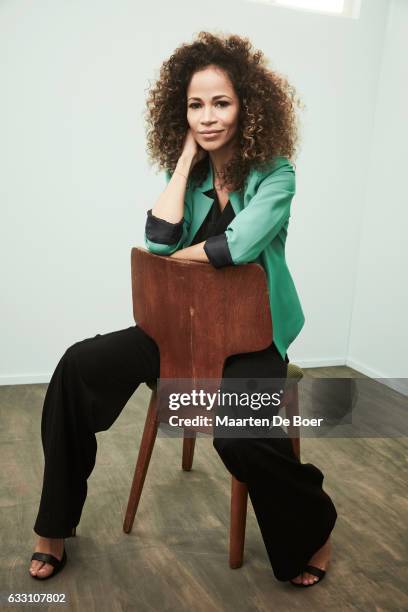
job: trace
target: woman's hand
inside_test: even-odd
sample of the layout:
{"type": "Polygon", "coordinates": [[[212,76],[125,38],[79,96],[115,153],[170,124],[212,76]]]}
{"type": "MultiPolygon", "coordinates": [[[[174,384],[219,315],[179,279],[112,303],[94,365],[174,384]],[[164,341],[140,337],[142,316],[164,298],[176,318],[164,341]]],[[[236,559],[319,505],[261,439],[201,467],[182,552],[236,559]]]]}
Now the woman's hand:
{"type": "Polygon", "coordinates": [[[197,142],[194,137],[190,127],[187,131],[185,139],[183,145],[183,149],[180,157],[185,158],[191,160],[191,165],[190,169],[192,169],[197,162],[201,161],[205,157],[207,153],[197,142]]]}

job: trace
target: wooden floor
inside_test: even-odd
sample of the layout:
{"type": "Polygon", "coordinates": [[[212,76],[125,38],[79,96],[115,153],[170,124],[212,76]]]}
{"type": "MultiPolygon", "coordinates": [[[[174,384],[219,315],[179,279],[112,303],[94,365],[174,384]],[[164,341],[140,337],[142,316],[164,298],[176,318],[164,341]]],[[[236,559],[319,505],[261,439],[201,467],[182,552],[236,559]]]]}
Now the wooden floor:
{"type": "MultiPolygon", "coordinates": [[[[122,524],[150,391],[144,384],[139,387],[111,429],[97,434],[98,453],[96,466],[88,482],[88,496],[76,536],[65,541],[69,563],[60,575],[42,584],[29,576],[27,569],[36,537],[32,529],[39,502],[43,463],[40,435],[41,412],[47,384],[0,386],[1,461],[0,480],[0,562],[2,610],[7,593],[65,593],[69,605],[65,609],[91,612],[138,611],[263,611],[328,610],[397,611],[408,610],[407,533],[408,502],[407,489],[407,438],[304,438],[301,442],[302,461],[316,464],[325,474],[324,487],[336,505],[338,518],[332,537],[333,555],[329,571],[322,584],[308,589],[297,589],[274,578],[252,508],[249,502],[244,566],[232,571],[228,565],[228,542],[230,477],[207,437],[197,440],[193,469],[190,473],[181,471],[181,439],[158,437],[132,534],[123,534],[122,524]]],[[[347,368],[323,368],[304,371],[311,376],[352,376],[357,374],[347,368]]],[[[39,609],[58,609],[55,605],[39,609]]],[[[384,401],[388,391],[383,387],[384,401]]]]}

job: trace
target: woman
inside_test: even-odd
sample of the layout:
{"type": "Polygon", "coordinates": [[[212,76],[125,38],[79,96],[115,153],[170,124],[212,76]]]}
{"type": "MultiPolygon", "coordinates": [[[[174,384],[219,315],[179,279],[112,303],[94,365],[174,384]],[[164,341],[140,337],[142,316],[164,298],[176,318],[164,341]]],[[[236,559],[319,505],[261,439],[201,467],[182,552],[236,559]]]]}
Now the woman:
{"type": "MultiPolygon", "coordinates": [[[[287,348],[303,327],[304,317],[284,256],[291,201],[295,191],[294,170],[289,158],[294,154],[297,134],[294,107],[294,91],[286,80],[267,68],[261,51],[252,51],[250,42],[238,36],[220,37],[201,31],[194,43],[181,45],[162,66],[160,76],[148,99],[148,147],[151,158],[166,169],[167,186],[146,219],[145,243],[153,253],[205,262],[217,268],[255,261],[265,267],[274,322],[274,342],[262,351],[232,355],[224,363],[222,388],[227,389],[229,378],[285,378],[287,374],[287,348]]],[[[55,575],[67,562],[63,539],[75,534],[87,493],[87,481],[96,461],[96,432],[109,429],[140,383],[160,377],[160,348],[138,325],[83,340],[69,347],[59,362],[48,387],[42,417],[42,438],[45,460],[43,491],[34,530],[39,536],[30,569],[31,576],[42,579],[55,575]]],[[[275,577],[298,586],[310,586],[324,577],[330,557],[330,534],[338,517],[333,502],[322,489],[323,473],[315,466],[298,462],[289,437],[214,437],[214,447],[229,471],[238,479],[246,483],[275,577]]]]}

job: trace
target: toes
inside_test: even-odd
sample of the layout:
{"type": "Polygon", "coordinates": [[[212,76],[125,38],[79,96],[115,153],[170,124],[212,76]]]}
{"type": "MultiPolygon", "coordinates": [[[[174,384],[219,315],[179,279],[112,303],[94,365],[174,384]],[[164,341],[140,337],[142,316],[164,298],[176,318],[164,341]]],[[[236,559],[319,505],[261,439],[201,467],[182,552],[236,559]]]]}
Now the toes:
{"type": "Polygon", "coordinates": [[[37,560],[33,560],[29,569],[30,573],[34,575],[36,575],[36,574],[40,568],[44,565],[44,563],[37,560]]]}
{"type": "Polygon", "coordinates": [[[298,584],[303,584],[305,585],[312,584],[319,581],[319,577],[315,576],[306,572],[304,573],[299,575],[295,578],[290,580],[292,581],[291,582],[298,584]]]}
{"type": "Polygon", "coordinates": [[[296,577],[297,578],[292,579],[292,582],[299,584],[302,583],[302,576],[301,574],[296,577]]]}
{"type": "Polygon", "coordinates": [[[33,560],[31,565],[29,569],[30,574],[35,576],[37,575],[41,577],[42,578],[46,577],[50,574],[52,573],[53,569],[54,569],[52,565],[41,562],[37,560],[33,560]]]}
{"type": "Polygon", "coordinates": [[[51,574],[53,570],[54,569],[52,565],[46,563],[38,570],[37,574],[42,577],[45,577],[51,574]]]}
{"type": "Polygon", "coordinates": [[[318,581],[319,579],[319,578],[315,576],[308,573],[304,573],[306,574],[303,574],[303,584],[311,584],[318,581]]]}

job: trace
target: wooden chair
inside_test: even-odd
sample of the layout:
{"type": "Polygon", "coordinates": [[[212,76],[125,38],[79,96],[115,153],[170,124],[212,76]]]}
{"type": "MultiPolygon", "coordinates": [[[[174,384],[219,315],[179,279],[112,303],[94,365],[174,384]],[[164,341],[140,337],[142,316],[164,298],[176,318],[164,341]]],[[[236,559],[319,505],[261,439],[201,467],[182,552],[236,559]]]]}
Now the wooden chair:
{"type": "MultiPolygon", "coordinates": [[[[199,379],[214,379],[220,386],[225,359],[232,354],[257,351],[267,348],[272,342],[272,325],[265,271],[258,263],[216,269],[209,264],[155,255],[143,248],[133,248],[131,254],[133,312],[135,321],[160,347],[160,379],[191,379],[193,388],[199,379]]],[[[123,526],[125,532],[130,534],[140,498],[159,424],[156,380],[146,382],[152,391],[123,526]]],[[[242,566],[244,545],[248,490],[246,484],[232,477],[230,528],[230,568],[242,566]]],[[[301,369],[288,363],[288,377],[282,402],[285,407],[287,418],[298,413],[297,383],[302,376],[301,369]]],[[[191,471],[197,430],[211,433],[207,426],[185,431],[183,442],[182,470],[191,471]]],[[[300,458],[299,429],[292,426],[289,432],[295,453],[300,458]]]]}

